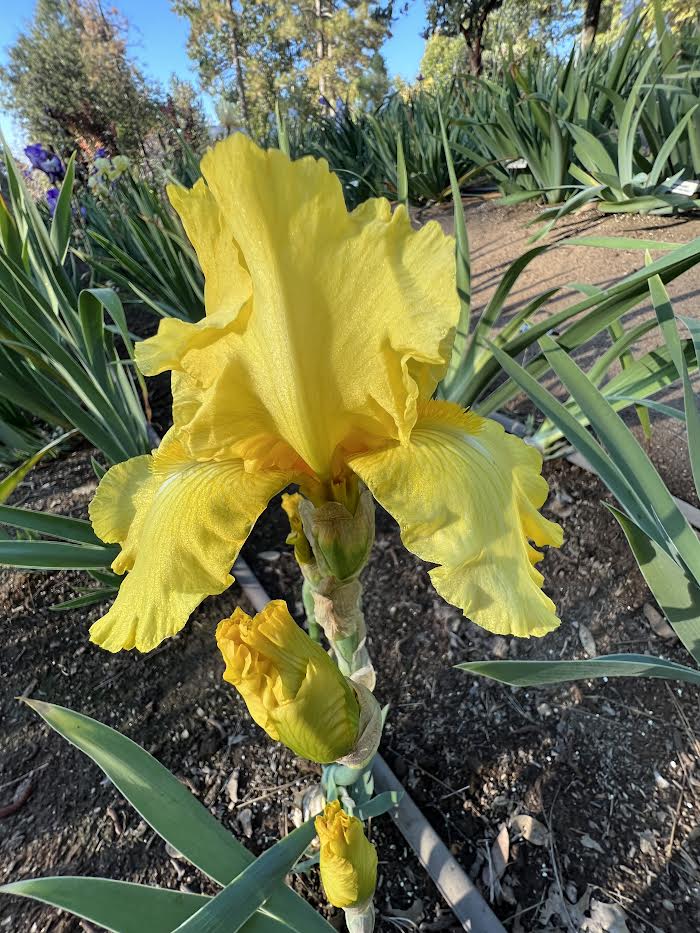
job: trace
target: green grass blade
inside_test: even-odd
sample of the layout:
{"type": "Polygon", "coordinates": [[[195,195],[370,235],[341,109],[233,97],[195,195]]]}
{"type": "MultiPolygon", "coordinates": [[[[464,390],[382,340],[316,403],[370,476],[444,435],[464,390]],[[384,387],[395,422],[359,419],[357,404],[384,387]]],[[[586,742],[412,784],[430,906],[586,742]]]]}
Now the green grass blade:
{"type": "Polygon", "coordinates": [[[661,147],[654,162],[652,170],[648,175],[646,184],[650,188],[655,187],[661,179],[661,175],[672,152],[674,147],[678,141],[696,112],[700,105],[696,105],[686,113],[673,129],[661,147]]]}
{"type": "Polygon", "coordinates": [[[486,338],[499,318],[506,300],[520,276],[530,263],[549,249],[549,245],[541,245],[533,248],[520,255],[515,261],[511,263],[502,278],[492,297],[486,306],[475,327],[475,335],[477,339],[481,337],[486,338]]]}
{"type": "Polygon", "coordinates": [[[109,567],[117,555],[119,548],[110,546],[94,547],[78,544],[71,544],[58,541],[27,541],[11,540],[0,541],[0,566],[11,566],[26,569],[48,570],[71,569],[87,569],[109,567]]]}
{"type": "Polygon", "coordinates": [[[355,815],[363,821],[382,815],[390,810],[399,804],[403,795],[401,791],[386,791],[379,794],[366,803],[358,807],[355,815]]]}
{"type": "MultiPolygon", "coordinates": [[[[616,464],[624,469],[625,476],[641,502],[646,502],[649,515],[654,515],[656,524],[668,540],[664,541],[645,524],[641,524],[644,531],[665,549],[669,540],[682,554],[692,573],[700,580],[700,543],[643,449],[604,397],[560,346],[550,338],[542,337],[541,346],[550,364],[586,416],[616,464]]],[[[640,524],[636,515],[631,516],[640,524]]]]}
{"type": "Polygon", "coordinates": [[[622,528],[642,573],[654,596],[678,636],[695,661],[700,665],[700,582],[693,578],[630,519],[616,508],[607,505],[622,528]]]}
{"type": "Polygon", "coordinates": [[[635,81],[626,101],[618,129],[618,170],[621,186],[630,184],[634,174],[634,153],[639,119],[645,103],[651,91],[647,91],[642,104],[638,106],[638,99],[647,74],[656,59],[656,51],[652,50],[639,70],[635,81]]]}
{"type": "Polygon", "coordinates": [[[51,224],[50,235],[51,242],[55,251],[58,263],[62,265],[65,261],[69,245],[72,223],[72,198],[75,170],[75,152],[70,158],[66,167],[65,175],[56,204],[51,224]]]}
{"type": "MultiPolygon", "coordinates": [[[[550,330],[559,326],[575,317],[579,319],[568,326],[559,339],[560,346],[567,350],[572,350],[589,340],[643,300],[648,294],[647,282],[652,275],[659,274],[665,283],[696,265],[700,256],[700,238],[696,238],[647,266],[633,273],[615,285],[599,294],[589,296],[534,324],[524,333],[514,336],[503,348],[511,357],[515,357],[529,347],[550,330]]],[[[475,375],[469,386],[469,397],[464,400],[463,404],[475,404],[490,384],[499,376],[501,368],[495,359],[489,359],[475,375]]],[[[512,384],[507,382],[488,397],[488,411],[503,404],[514,395],[512,384]]],[[[540,375],[547,367],[545,362],[544,369],[538,368],[536,374],[540,375]]]]}
{"type": "Polygon", "coordinates": [[[49,606],[49,610],[53,612],[61,612],[96,604],[104,601],[115,596],[118,590],[112,586],[108,588],[94,588],[79,596],[49,606]]]}
{"type": "Polygon", "coordinates": [[[576,448],[585,456],[613,494],[629,513],[633,515],[640,526],[653,531],[655,526],[646,511],[645,503],[639,500],[637,494],[622,471],[591,435],[562,404],[546,390],[522,367],[500,349],[492,346],[492,352],[508,375],[526,392],[534,403],[559,429],[576,448]]]}
{"type": "Polygon", "coordinates": [[[275,100],[275,116],[277,131],[277,136],[278,148],[286,155],[290,158],[290,149],[289,138],[285,119],[281,113],[279,103],[279,99],[275,100]]]}
{"type": "Polygon", "coordinates": [[[440,125],[442,143],[450,181],[450,186],[453,202],[456,251],[456,281],[460,304],[460,314],[454,341],[446,382],[450,381],[458,371],[461,361],[464,357],[469,337],[471,310],[471,271],[468,235],[466,221],[459,184],[450,149],[449,141],[441,108],[438,101],[438,114],[440,125]]]}
{"type": "Polygon", "coordinates": [[[649,409],[665,416],[680,420],[685,422],[685,416],[684,411],[665,404],[649,399],[640,399],[633,396],[615,395],[605,395],[615,410],[620,410],[616,405],[617,402],[633,403],[637,405],[641,405],[649,409]]]}
{"type": "Polygon", "coordinates": [[[700,366],[700,321],[681,315],[677,315],[678,319],[682,321],[690,333],[696,355],[699,368],[700,366]]]}
{"type": "Polygon", "coordinates": [[[63,876],[31,879],[0,886],[0,893],[27,897],[64,910],[116,933],[168,933],[208,902],[210,897],[107,879],[63,876]]]}
{"type": "Polygon", "coordinates": [[[0,504],[5,503],[10,496],[31,470],[42,460],[44,456],[54,448],[58,446],[68,438],[74,435],[77,431],[69,431],[43,447],[17,467],[7,476],[0,480],[0,504]]]}
{"type": "Polygon", "coordinates": [[[31,510],[10,506],[0,505],[0,525],[3,524],[78,543],[99,547],[104,547],[103,542],[94,534],[90,522],[65,516],[31,510]]]}
{"type": "Polygon", "coordinates": [[[455,666],[469,673],[484,676],[509,686],[536,686],[607,677],[647,677],[682,681],[700,686],[700,672],[676,663],[651,656],[628,654],[613,654],[585,660],[555,661],[486,661],[466,662],[455,666]]]}
{"type": "MultiPolygon", "coordinates": [[[[314,820],[309,820],[263,853],[223,890],[194,914],[183,922],[173,933],[236,933],[268,898],[274,889],[299,859],[315,836],[314,820]]],[[[304,928],[298,933],[306,933],[304,928]]]]}
{"type": "Polygon", "coordinates": [[[396,164],[397,188],[397,202],[403,204],[408,207],[409,186],[407,170],[401,133],[397,133],[396,140],[397,149],[396,164]]]}
{"type": "MultiPolygon", "coordinates": [[[[105,725],[69,709],[37,700],[25,700],[56,731],[93,760],[152,828],[197,867],[222,886],[228,884],[254,861],[254,856],[223,828],[182,783],[152,756],[131,740],[105,725]]],[[[265,905],[265,911],[286,922],[293,916],[302,916],[306,923],[305,933],[330,933],[331,928],[309,905],[283,884],[278,884],[265,905]]]]}
{"type": "Polygon", "coordinates": [[[689,457],[696,490],[700,489],[700,414],[691,382],[682,342],[679,335],[674,312],[666,289],[658,276],[649,279],[649,288],[659,325],[676,368],[682,380],[684,393],[684,404],[687,428],[689,457]]]}

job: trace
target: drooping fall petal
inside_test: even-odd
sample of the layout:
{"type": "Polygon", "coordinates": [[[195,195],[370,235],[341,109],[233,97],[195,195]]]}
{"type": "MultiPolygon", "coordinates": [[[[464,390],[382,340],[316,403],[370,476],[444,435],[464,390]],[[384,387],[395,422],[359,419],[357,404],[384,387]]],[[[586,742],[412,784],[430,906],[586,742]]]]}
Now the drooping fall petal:
{"type": "Polygon", "coordinates": [[[292,619],[283,600],[274,600],[253,618],[237,607],[231,618],[222,621],[217,628],[217,642],[226,663],[224,678],[242,694],[252,718],[274,739],[281,741],[301,756],[320,763],[330,763],[348,754],[357,742],[359,727],[359,705],[353,689],[321,646],[310,638],[292,619]]]}
{"type": "Polygon", "coordinates": [[[89,509],[96,534],[104,541],[123,545],[112,567],[118,573],[129,571],[109,612],[90,628],[91,640],[111,651],[134,648],[147,652],[182,628],[193,610],[207,596],[220,593],[232,583],[231,567],[254,522],[272,496],[287,484],[289,478],[280,472],[246,473],[240,460],[196,462],[189,459],[177,435],[171,432],[152,456],[142,456],[113,467],[104,476],[89,509]]]}
{"type": "Polygon", "coordinates": [[[561,529],[536,511],[544,504],[549,486],[541,475],[541,455],[521,440],[506,434],[498,423],[466,412],[449,402],[427,402],[423,406],[409,442],[356,456],[349,462],[380,503],[398,520],[404,545],[420,557],[439,566],[429,572],[435,589],[449,602],[461,608],[465,615],[491,632],[521,636],[542,635],[558,626],[554,604],[541,590],[543,578],[534,565],[542,555],[531,545],[561,545],[561,529]]]}

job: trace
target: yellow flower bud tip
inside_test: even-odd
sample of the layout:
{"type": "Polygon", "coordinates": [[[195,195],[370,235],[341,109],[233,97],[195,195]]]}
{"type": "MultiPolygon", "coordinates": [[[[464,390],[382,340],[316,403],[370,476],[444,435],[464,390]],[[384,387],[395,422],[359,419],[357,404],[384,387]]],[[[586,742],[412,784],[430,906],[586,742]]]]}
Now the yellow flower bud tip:
{"type": "Polygon", "coordinates": [[[366,838],[361,820],[342,811],[339,800],[327,804],[323,813],[315,818],[315,826],[320,842],[320,870],[322,883],[329,902],[338,908],[351,908],[366,904],[372,897],[376,886],[377,864],[377,854],[374,845],[366,838]]]}
{"type": "Polygon", "coordinates": [[[281,498],[281,505],[289,520],[290,526],[293,531],[302,531],[302,522],[299,513],[299,503],[303,497],[298,493],[289,494],[285,492],[281,498]]]}
{"type": "Polygon", "coordinates": [[[283,600],[274,600],[253,618],[238,607],[229,619],[223,620],[217,628],[216,640],[226,663],[224,679],[235,687],[242,696],[253,719],[275,740],[283,742],[298,755],[320,763],[330,763],[346,755],[354,748],[359,732],[359,705],[354,690],[325,651],[294,622],[283,600]]]}
{"type": "Polygon", "coordinates": [[[291,530],[286,539],[287,543],[294,546],[296,559],[300,563],[309,563],[313,558],[310,545],[304,533],[302,521],[299,511],[299,507],[302,497],[298,492],[294,494],[283,494],[281,504],[288,518],[291,530]]]}

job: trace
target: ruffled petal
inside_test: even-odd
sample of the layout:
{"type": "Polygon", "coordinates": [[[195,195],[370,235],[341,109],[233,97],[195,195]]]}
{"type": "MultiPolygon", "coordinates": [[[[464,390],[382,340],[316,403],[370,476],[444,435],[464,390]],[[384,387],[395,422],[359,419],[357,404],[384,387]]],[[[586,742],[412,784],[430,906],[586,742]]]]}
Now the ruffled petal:
{"type": "MultiPolygon", "coordinates": [[[[387,201],[376,200],[351,213],[346,210],[339,181],[325,163],[308,157],[292,162],[277,150],[263,151],[242,134],[236,134],[209,151],[201,163],[208,194],[197,188],[193,200],[198,211],[216,216],[211,226],[224,225],[252,284],[252,297],[233,320],[222,321],[219,310],[198,325],[163,321],[158,335],[140,345],[138,363],[152,373],[168,367],[184,372],[202,389],[202,405],[186,427],[190,449],[206,456],[214,450],[238,453],[251,436],[279,439],[321,477],[330,476],[338,446],[358,447],[357,437],[406,439],[415,421],[418,395],[429,396],[445,368],[458,315],[453,242],[434,222],[414,232],[403,206],[392,212],[387,201]]],[[[189,231],[195,229],[186,197],[179,188],[173,201],[189,231]]],[[[218,251],[205,275],[227,276],[223,252],[218,251]]]]}
{"type": "Polygon", "coordinates": [[[203,180],[199,179],[191,189],[169,184],[167,191],[171,203],[180,216],[187,235],[194,247],[205,278],[205,303],[207,316],[228,312],[233,316],[237,314],[251,295],[251,281],[225,218],[221,214],[215,199],[203,180]]]}
{"type": "Polygon", "coordinates": [[[139,457],[111,468],[102,480],[89,510],[96,533],[106,541],[122,543],[122,550],[112,566],[117,573],[129,571],[111,608],[90,630],[91,640],[110,651],[134,648],[146,653],[183,627],[192,611],[206,596],[220,593],[232,583],[231,567],[254,522],[272,496],[287,484],[290,478],[279,472],[246,473],[241,460],[198,463],[188,458],[176,434],[170,433],[151,457],[139,457]]]}
{"type": "Polygon", "coordinates": [[[405,546],[424,560],[439,565],[429,573],[437,591],[476,623],[495,633],[522,636],[543,635],[559,625],[553,602],[541,590],[543,578],[533,565],[543,556],[530,544],[559,546],[562,542],[561,528],[538,513],[548,494],[547,482],[540,474],[542,459],[538,452],[518,438],[508,435],[498,423],[464,411],[448,401],[424,403],[409,443],[352,457],[350,464],[380,502],[398,521],[405,546]]]}

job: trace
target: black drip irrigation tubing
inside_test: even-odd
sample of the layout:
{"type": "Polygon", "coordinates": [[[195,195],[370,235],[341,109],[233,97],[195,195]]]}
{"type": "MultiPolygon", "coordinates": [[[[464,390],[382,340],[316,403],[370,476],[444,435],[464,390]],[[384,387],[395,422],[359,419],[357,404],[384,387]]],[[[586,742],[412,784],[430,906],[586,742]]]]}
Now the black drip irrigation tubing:
{"type": "MultiPolygon", "coordinates": [[[[378,754],[374,758],[373,769],[376,787],[380,791],[399,791],[402,795],[400,803],[388,813],[433,881],[464,930],[474,933],[507,933],[504,928],[469,877],[463,870],[382,757],[378,754]]],[[[235,578],[256,611],[261,611],[271,599],[247,563],[239,557],[233,568],[235,578]]]]}

